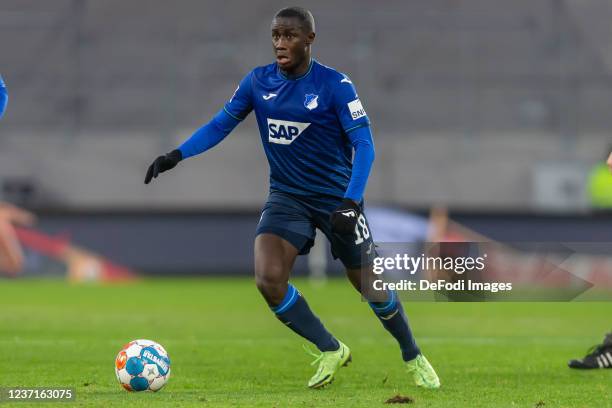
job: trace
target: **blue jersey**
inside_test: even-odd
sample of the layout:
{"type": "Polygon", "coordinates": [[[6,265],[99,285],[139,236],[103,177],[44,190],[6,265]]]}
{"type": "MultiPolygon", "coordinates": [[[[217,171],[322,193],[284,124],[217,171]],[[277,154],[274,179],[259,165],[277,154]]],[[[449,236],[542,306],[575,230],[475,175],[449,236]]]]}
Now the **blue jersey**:
{"type": "Polygon", "coordinates": [[[264,148],[270,166],[270,188],[275,190],[304,195],[315,195],[322,194],[343,198],[351,177],[353,148],[347,134],[353,130],[371,124],[351,81],[347,76],[313,60],[304,76],[288,79],[279,69],[275,63],[254,69],[241,81],[233,96],[224,107],[226,113],[238,120],[243,120],[252,110],[255,114],[264,148]]]}

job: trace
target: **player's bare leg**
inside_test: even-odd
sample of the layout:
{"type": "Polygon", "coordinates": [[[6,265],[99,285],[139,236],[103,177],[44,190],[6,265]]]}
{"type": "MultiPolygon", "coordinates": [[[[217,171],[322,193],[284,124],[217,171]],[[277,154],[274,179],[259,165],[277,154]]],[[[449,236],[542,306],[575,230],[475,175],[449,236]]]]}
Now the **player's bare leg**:
{"type": "Polygon", "coordinates": [[[287,241],[277,235],[264,233],[257,236],[255,240],[254,252],[255,262],[255,279],[257,287],[269,306],[274,307],[279,305],[282,301],[287,291],[290,273],[298,254],[298,250],[287,241]]]}
{"type": "Polygon", "coordinates": [[[406,363],[409,372],[412,376],[417,386],[434,389],[440,387],[440,381],[435,371],[417,346],[401,303],[394,292],[383,292],[374,290],[372,284],[374,280],[379,278],[373,272],[372,265],[356,269],[347,269],[346,273],[353,286],[369,301],[370,306],[385,328],[399,343],[403,359],[406,363]]]}
{"type": "Polygon", "coordinates": [[[314,344],[321,352],[314,362],[319,364],[317,371],[307,385],[312,388],[320,388],[332,382],[338,369],[350,361],[350,351],[347,347],[332,336],[310,309],[306,301],[293,285],[288,282],[291,270],[299,251],[285,239],[273,234],[263,233],[258,235],[255,241],[255,273],[256,285],[277,318],[293,331],[314,344]]]}
{"type": "Polygon", "coordinates": [[[15,231],[13,225],[24,225],[28,226],[33,224],[35,220],[34,215],[28,212],[11,205],[4,203],[0,203],[0,271],[14,275],[19,273],[22,269],[24,260],[23,252],[15,231]]]}
{"type": "Polygon", "coordinates": [[[16,275],[21,271],[23,263],[23,253],[13,227],[10,223],[0,220],[0,272],[6,273],[12,275],[16,275]]]}

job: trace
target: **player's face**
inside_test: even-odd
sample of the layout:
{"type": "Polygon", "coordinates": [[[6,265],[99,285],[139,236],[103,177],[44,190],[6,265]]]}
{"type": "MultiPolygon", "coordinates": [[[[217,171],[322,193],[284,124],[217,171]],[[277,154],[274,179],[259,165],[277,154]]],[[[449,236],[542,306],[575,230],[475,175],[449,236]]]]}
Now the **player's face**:
{"type": "Polygon", "coordinates": [[[271,32],[272,30],[272,41],[277,63],[282,70],[286,72],[292,72],[309,62],[309,48],[314,39],[314,32],[307,33],[302,27],[299,20],[295,18],[275,18],[272,23],[271,32]]]}

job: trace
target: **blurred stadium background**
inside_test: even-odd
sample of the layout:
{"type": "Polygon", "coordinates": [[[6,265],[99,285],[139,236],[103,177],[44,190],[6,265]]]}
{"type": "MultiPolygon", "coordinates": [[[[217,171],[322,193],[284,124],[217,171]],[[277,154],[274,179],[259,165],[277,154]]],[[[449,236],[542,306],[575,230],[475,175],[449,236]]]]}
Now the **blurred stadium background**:
{"type": "MultiPolygon", "coordinates": [[[[175,147],[221,107],[245,72],[272,59],[268,28],[272,14],[285,4],[275,1],[243,1],[79,0],[0,0],[0,69],[10,91],[9,109],[0,126],[0,199],[35,210],[40,231],[72,241],[121,264],[144,273],[250,273],[252,239],[260,208],[267,195],[267,166],[252,116],[218,147],[147,186],[141,182],[152,158],[175,147]]],[[[595,165],[604,161],[612,145],[612,25],[612,4],[603,0],[489,1],[384,1],[310,1],[308,5],[318,21],[314,57],[351,75],[373,123],[378,156],[366,195],[369,205],[425,216],[432,206],[449,207],[453,220],[497,240],[612,241],[612,219],[594,197],[589,179],[595,165]]]]}

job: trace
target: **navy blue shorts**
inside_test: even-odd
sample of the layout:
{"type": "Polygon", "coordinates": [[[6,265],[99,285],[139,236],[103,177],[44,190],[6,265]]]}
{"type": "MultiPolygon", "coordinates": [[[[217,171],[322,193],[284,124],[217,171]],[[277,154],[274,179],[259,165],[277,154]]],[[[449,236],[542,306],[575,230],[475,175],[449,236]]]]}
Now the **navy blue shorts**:
{"type": "Polygon", "coordinates": [[[376,253],[370,229],[364,214],[359,218],[355,233],[349,234],[336,234],[331,231],[330,214],[340,205],[342,200],[334,197],[313,197],[299,196],[278,191],[271,191],[267,201],[262,211],[256,234],[267,233],[272,233],[288,241],[298,250],[300,255],[307,254],[314,243],[316,229],[322,231],[331,243],[331,249],[334,259],[339,258],[347,269],[356,269],[372,263],[376,253]]]}

